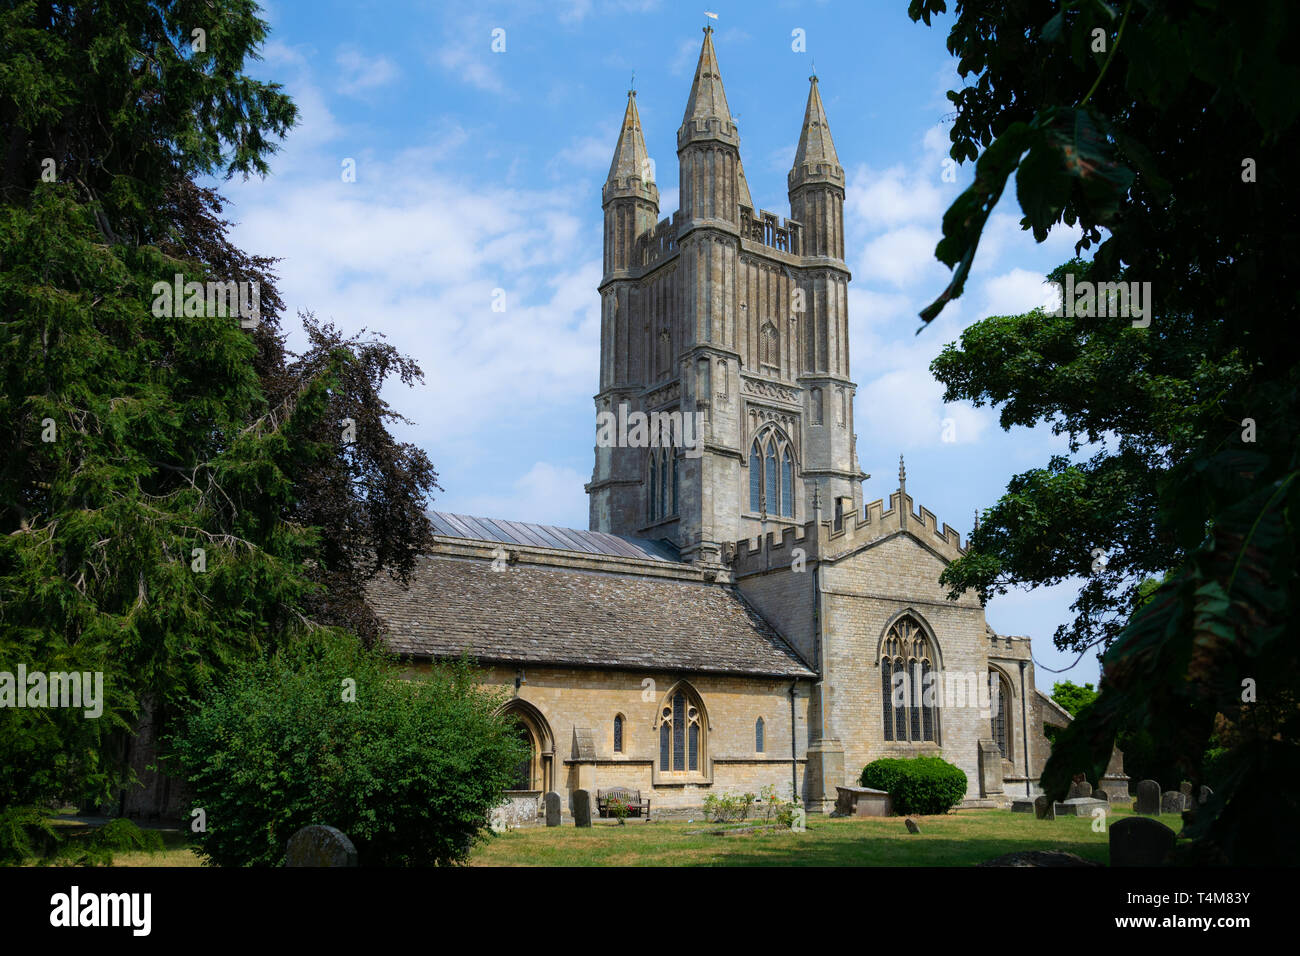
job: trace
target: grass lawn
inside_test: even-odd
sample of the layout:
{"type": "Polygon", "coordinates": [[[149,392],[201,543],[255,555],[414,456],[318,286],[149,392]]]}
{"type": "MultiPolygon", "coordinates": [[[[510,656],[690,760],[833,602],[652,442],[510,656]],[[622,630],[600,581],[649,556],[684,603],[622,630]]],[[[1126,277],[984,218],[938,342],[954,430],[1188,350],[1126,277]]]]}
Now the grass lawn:
{"type": "MultiPolygon", "coordinates": [[[[806,833],[770,831],[737,837],[687,833],[708,826],[700,822],[629,823],[622,827],[601,820],[588,830],[573,827],[520,829],[495,837],[472,854],[472,866],[970,866],[1008,853],[1027,850],[1062,850],[1103,864],[1108,862],[1108,834],[1093,832],[1091,818],[1062,817],[1054,821],[1037,821],[1033,815],[1002,810],[967,810],[941,816],[915,817],[922,832],[909,835],[901,817],[808,819],[806,833]]],[[[1132,813],[1128,808],[1112,808],[1108,823],[1132,813]]]]}
{"type": "MultiPolygon", "coordinates": [[[[922,831],[915,836],[906,831],[902,817],[825,819],[809,817],[806,832],[768,831],[732,837],[688,832],[710,827],[704,821],[631,823],[621,827],[611,821],[595,821],[592,829],[577,829],[570,824],[557,828],[528,828],[494,836],[474,851],[470,864],[477,866],[969,866],[1012,852],[1028,850],[1062,850],[1103,864],[1108,862],[1108,834],[1093,832],[1091,818],[1062,817],[1054,821],[1037,821],[1033,815],[1004,810],[967,810],[941,816],[915,817],[922,831]]],[[[163,830],[164,851],[152,854],[140,852],[118,854],[112,865],[131,867],[188,867],[202,865],[181,831],[163,830]]],[[[1132,814],[1130,808],[1113,807],[1108,823],[1132,814]]]]}

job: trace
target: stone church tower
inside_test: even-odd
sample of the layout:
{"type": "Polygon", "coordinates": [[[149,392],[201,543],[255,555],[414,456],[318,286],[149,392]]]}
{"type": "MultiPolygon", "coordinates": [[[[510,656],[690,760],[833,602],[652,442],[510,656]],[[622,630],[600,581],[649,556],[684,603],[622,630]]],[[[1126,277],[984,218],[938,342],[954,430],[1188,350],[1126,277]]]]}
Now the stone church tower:
{"type": "Polygon", "coordinates": [[[844,172],[836,153],[815,75],[811,81],[797,152],[788,176],[790,219],[754,207],[741,162],[738,130],[729,109],[708,27],[678,134],[680,209],[660,221],[659,197],[632,90],[604,190],[604,251],[600,377],[596,413],[677,413],[699,423],[700,448],[661,448],[630,442],[598,448],[589,494],[591,530],[674,542],[686,562],[719,564],[726,544],[809,522],[817,506],[837,519],[863,508],[852,421],[854,385],[849,376],[847,289],[850,275],[844,261],[844,172]]]}

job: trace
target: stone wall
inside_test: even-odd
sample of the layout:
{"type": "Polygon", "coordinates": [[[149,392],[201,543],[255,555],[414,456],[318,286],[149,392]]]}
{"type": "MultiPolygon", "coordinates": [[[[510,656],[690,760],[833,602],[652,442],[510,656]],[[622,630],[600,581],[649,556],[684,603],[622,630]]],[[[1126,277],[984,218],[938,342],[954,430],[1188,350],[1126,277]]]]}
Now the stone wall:
{"type": "MultiPolygon", "coordinates": [[[[660,808],[687,811],[701,806],[707,793],[758,792],[764,785],[775,785],[779,796],[789,799],[792,787],[791,680],[753,677],[594,670],[524,666],[524,681],[516,691],[517,666],[488,666],[482,669],[482,685],[509,693],[508,709],[522,704],[545,721],[555,745],[550,787],[561,793],[567,816],[573,790],[621,786],[638,789],[652,800],[652,817],[660,808]],[[700,771],[695,774],[662,774],[657,768],[659,750],[658,715],[663,701],[683,678],[687,680],[703,704],[705,734],[700,771]],[[624,717],[623,753],[614,753],[614,717],[624,717]],[[764,721],[764,753],[755,752],[755,724],[760,715],[764,721]],[[581,740],[574,758],[575,730],[581,740]]],[[[800,680],[795,692],[794,771],[802,799],[807,735],[808,682],[800,680]]],[[[428,665],[412,665],[411,672],[426,670],[428,665]]]]}

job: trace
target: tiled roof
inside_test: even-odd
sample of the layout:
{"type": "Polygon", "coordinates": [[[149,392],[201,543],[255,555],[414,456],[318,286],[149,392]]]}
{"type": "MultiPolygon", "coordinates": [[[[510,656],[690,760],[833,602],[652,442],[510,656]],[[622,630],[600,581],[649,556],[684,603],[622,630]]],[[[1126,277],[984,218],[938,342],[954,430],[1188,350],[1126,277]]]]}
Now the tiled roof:
{"type": "Polygon", "coordinates": [[[442,536],[596,554],[675,562],[679,560],[677,552],[668,542],[626,537],[612,534],[521,522],[431,511],[428,515],[437,534],[442,536]]]}
{"type": "Polygon", "coordinates": [[[654,575],[597,571],[520,562],[494,572],[492,561],[435,554],[420,558],[408,591],[382,574],[370,586],[371,603],[385,625],[385,643],[394,652],[419,658],[447,658],[466,654],[482,662],[532,663],[588,667],[662,670],[806,678],[814,675],[782,638],[732,586],[654,575]]]}

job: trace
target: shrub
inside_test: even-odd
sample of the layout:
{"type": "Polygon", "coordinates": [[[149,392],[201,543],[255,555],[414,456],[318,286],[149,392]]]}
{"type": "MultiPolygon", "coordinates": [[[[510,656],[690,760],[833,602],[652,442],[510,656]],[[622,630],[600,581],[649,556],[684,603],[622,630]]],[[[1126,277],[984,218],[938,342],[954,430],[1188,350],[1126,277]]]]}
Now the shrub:
{"type": "Polygon", "coordinates": [[[705,798],[703,805],[705,819],[720,823],[727,822],[736,822],[746,819],[756,797],[753,793],[747,793],[742,795],[726,794],[719,796],[710,793],[705,798]]]}
{"type": "Polygon", "coordinates": [[[174,758],[194,794],[193,807],[204,809],[206,828],[193,836],[208,862],[224,865],[281,865],[289,836],[312,823],[333,825],[353,839],[361,865],[425,865],[464,862],[475,842],[488,837],[488,819],[526,753],[510,725],[498,712],[502,697],[480,690],[469,662],[434,666],[429,676],[405,681],[389,657],[360,647],[355,640],[325,632],[260,661],[237,666],[221,685],[209,685],[196,709],[173,738],[174,758]]]}
{"type": "Polygon", "coordinates": [[[860,779],[861,786],[890,792],[894,811],[901,814],[945,814],[965,796],[968,780],[962,770],[938,757],[927,756],[912,758],[884,758],[873,762],[864,767],[860,779]]]}
{"type": "Polygon", "coordinates": [[[17,806],[0,810],[0,865],[19,865],[31,862],[39,864],[58,863],[70,865],[108,865],[112,863],[114,853],[134,851],[156,852],[164,848],[162,838],[157,831],[141,829],[129,820],[118,818],[100,827],[55,827],[48,810],[30,806],[17,806]]]}

